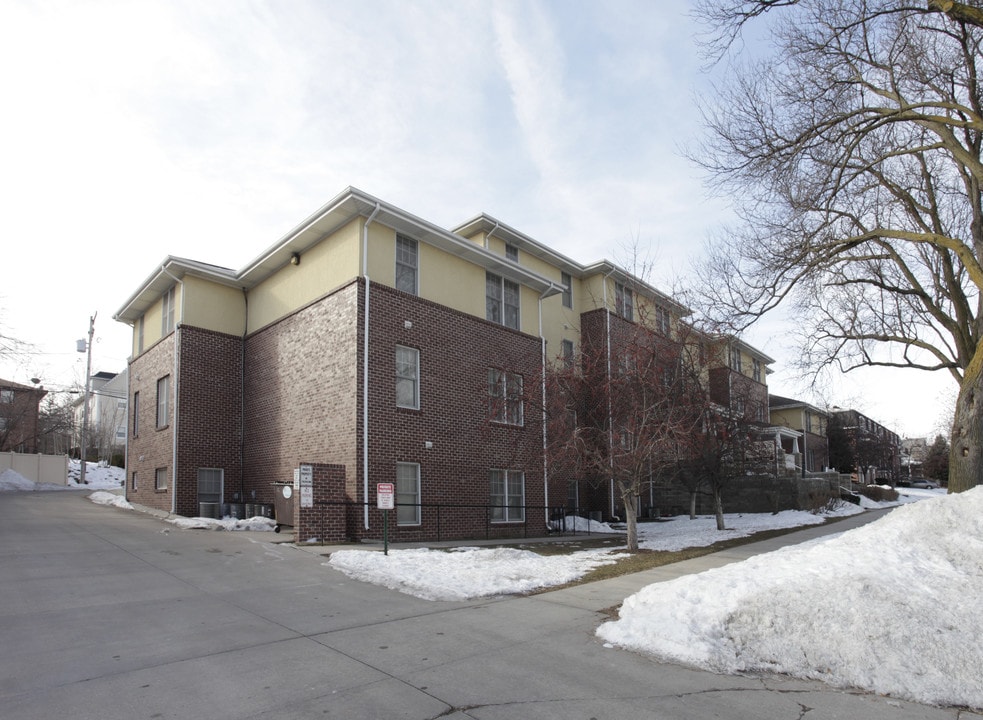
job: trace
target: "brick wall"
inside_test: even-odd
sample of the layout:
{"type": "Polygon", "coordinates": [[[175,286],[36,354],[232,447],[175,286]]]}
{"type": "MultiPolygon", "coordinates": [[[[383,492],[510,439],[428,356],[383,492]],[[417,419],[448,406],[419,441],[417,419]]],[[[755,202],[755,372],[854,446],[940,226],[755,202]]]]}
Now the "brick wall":
{"type": "MultiPolygon", "coordinates": [[[[391,536],[404,541],[436,537],[455,538],[541,534],[545,531],[545,510],[527,510],[525,524],[487,523],[486,507],[490,500],[489,469],[517,470],[524,472],[525,504],[542,507],[546,502],[543,484],[541,343],[540,339],[384,286],[372,285],[370,303],[369,486],[370,528],[366,531],[359,507],[354,529],[360,536],[381,538],[381,516],[375,508],[375,485],[379,482],[395,482],[397,462],[420,464],[422,524],[391,527],[391,536]],[[501,424],[489,421],[488,371],[492,367],[523,375],[523,426],[501,424]],[[420,378],[420,408],[416,411],[395,406],[395,349],[398,344],[419,350],[420,378]],[[468,508],[432,507],[436,504],[481,506],[468,508]]],[[[362,476],[358,475],[356,500],[363,501],[362,476]]]]}
{"type": "Polygon", "coordinates": [[[221,468],[224,472],[224,502],[247,501],[242,495],[240,454],[241,434],[242,341],[240,337],[183,325],[180,329],[180,394],[178,432],[178,465],[175,483],[178,514],[193,516],[199,515],[197,491],[197,473],[199,468],[221,468]]]}
{"type": "Polygon", "coordinates": [[[358,315],[358,285],[354,282],[250,336],[245,341],[245,391],[243,403],[244,439],[243,487],[249,501],[273,503],[272,481],[293,481],[293,471],[301,462],[342,466],[349,484],[356,475],[356,452],[358,377],[357,346],[360,322],[358,315]]]}
{"type": "Polygon", "coordinates": [[[174,485],[173,478],[174,355],[177,339],[176,333],[170,333],[131,361],[128,368],[130,388],[128,407],[128,432],[126,498],[132,502],[167,511],[171,511],[171,495],[174,485]],[[170,376],[172,384],[169,411],[172,422],[163,428],[156,428],[157,394],[157,381],[164,376],[170,376]],[[168,488],[163,491],[155,490],[155,472],[156,468],[168,468],[168,488]],[[133,432],[133,415],[136,409],[139,414],[137,432],[133,432]],[[133,472],[137,472],[137,488],[132,489],[133,472]],[[134,392],[139,392],[139,408],[133,401],[134,392]]]}
{"type": "Polygon", "coordinates": [[[338,542],[347,539],[346,515],[345,466],[302,463],[311,465],[313,480],[313,506],[305,508],[300,506],[300,492],[293,495],[295,524],[294,533],[296,542],[305,542],[309,540],[318,540],[324,542],[338,542]]]}

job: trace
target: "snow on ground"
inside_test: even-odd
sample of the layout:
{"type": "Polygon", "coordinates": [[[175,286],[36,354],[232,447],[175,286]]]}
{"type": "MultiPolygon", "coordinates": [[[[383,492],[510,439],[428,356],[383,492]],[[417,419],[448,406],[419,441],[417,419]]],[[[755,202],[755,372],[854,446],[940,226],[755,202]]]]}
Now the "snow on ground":
{"type": "Polygon", "coordinates": [[[11,492],[56,491],[70,489],[65,486],[47,483],[36,483],[17,472],[9,468],[0,472],[0,492],[11,492]]]}
{"type": "Polygon", "coordinates": [[[119,467],[104,465],[100,463],[86,462],[86,484],[79,484],[81,475],[80,460],[70,458],[67,483],[69,488],[97,490],[109,490],[122,488],[125,481],[126,474],[124,469],[119,467]]]}
{"type": "MultiPolygon", "coordinates": [[[[609,643],[648,654],[721,672],[765,670],[818,679],[839,686],[854,686],[923,703],[983,707],[983,690],[978,673],[983,664],[983,620],[978,601],[983,595],[983,491],[983,486],[959,495],[943,495],[900,507],[874,523],[830,538],[788,548],[703,573],[649,586],[624,601],[619,620],[603,624],[597,634],[609,643]]],[[[903,489],[909,500],[931,494],[903,489]]]]}
{"type": "Polygon", "coordinates": [[[102,505],[115,507],[128,510],[135,510],[134,506],[128,502],[125,498],[112,492],[99,490],[87,496],[91,502],[102,505]]]}
{"type": "MultiPolygon", "coordinates": [[[[429,600],[458,600],[523,592],[577,580],[599,565],[612,563],[624,555],[614,550],[581,551],[559,556],[542,556],[529,550],[458,548],[450,553],[437,550],[390,550],[388,557],[375,550],[345,550],[333,552],[327,564],[357,579],[381,585],[429,600]]],[[[715,517],[700,516],[693,520],[686,516],[665,521],[639,524],[639,544],[645,550],[672,550],[707,546],[722,540],[748,536],[760,531],[823,523],[828,516],[796,511],[774,514],[726,514],[727,531],[717,531],[715,517]]],[[[589,526],[591,533],[623,533],[622,529],[603,523],[576,518],[578,532],[585,532],[589,526]]],[[[838,508],[832,515],[863,511],[850,505],[854,509],[838,508]]],[[[572,515],[566,519],[570,529],[576,519],[572,515]]]]}
{"type": "Polygon", "coordinates": [[[625,555],[605,550],[586,550],[564,555],[542,556],[531,551],[514,548],[485,549],[463,546],[448,552],[426,549],[390,550],[388,556],[378,551],[344,550],[333,552],[327,564],[356,579],[374,583],[428,600],[464,600],[472,598],[524,592],[577,580],[596,566],[612,564],[625,555]]]}
{"type": "Polygon", "coordinates": [[[174,516],[167,519],[168,522],[184,529],[195,529],[241,531],[273,531],[276,525],[275,520],[260,516],[243,519],[237,519],[229,517],[217,519],[198,517],[191,518],[174,516]]]}

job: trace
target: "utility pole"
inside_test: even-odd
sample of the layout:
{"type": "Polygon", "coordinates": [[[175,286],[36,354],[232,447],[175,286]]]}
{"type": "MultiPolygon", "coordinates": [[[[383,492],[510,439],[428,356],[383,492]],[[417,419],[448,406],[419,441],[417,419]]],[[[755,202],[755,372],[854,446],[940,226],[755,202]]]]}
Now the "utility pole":
{"type": "Polygon", "coordinates": [[[87,352],[87,358],[85,382],[85,390],[83,404],[83,417],[80,440],[80,484],[86,484],[86,477],[87,431],[89,420],[89,408],[91,373],[92,344],[94,333],[94,325],[97,312],[90,317],[90,326],[88,334],[88,342],[80,340],[77,348],[81,351],[84,344],[87,352]]]}

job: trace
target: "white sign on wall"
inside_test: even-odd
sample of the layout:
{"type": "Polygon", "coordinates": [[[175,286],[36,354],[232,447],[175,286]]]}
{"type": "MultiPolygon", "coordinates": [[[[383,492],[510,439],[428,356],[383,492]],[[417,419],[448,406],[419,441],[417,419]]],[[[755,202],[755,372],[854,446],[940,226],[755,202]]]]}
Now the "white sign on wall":
{"type": "Polygon", "coordinates": [[[300,488],[300,507],[307,508],[313,507],[313,468],[309,465],[301,465],[299,474],[300,488]]]}

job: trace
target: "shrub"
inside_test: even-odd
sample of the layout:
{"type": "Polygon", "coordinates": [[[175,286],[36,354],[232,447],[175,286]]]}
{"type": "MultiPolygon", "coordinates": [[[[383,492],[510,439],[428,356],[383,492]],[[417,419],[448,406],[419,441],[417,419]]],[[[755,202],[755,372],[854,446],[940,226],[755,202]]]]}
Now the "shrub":
{"type": "Polygon", "coordinates": [[[875,485],[867,485],[860,489],[860,493],[872,500],[879,502],[883,502],[896,501],[899,497],[897,491],[889,486],[875,485]]]}

